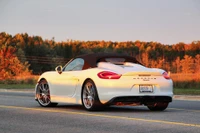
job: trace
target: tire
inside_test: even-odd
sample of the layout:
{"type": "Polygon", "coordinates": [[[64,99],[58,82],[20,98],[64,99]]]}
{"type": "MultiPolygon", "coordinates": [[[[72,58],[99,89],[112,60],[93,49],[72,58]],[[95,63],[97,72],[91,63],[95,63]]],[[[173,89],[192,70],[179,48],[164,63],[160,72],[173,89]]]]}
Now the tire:
{"type": "Polygon", "coordinates": [[[50,93],[49,86],[46,80],[44,79],[40,81],[37,86],[36,94],[36,98],[39,104],[43,107],[52,107],[57,105],[59,103],[53,103],[51,102],[50,93]]]}
{"type": "Polygon", "coordinates": [[[101,103],[98,97],[98,95],[95,84],[94,83],[92,80],[87,80],[84,84],[82,90],[81,96],[82,104],[86,110],[91,111],[93,111],[102,110],[104,106],[101,103]]]}
{"type": "Polygon", "coordinates": [[[168,107],[168,103],[155,103],[152,105],[148,105],[146,106],[150,109],[148,110],[155,111],[163,111],[168,107]]]}

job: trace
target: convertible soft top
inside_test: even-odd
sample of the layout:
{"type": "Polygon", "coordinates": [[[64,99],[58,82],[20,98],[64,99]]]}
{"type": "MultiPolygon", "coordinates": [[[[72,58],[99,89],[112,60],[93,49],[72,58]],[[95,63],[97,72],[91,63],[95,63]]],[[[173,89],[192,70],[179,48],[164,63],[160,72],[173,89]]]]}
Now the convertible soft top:
{"type": "Polygon", "coordinates": [[[85,62],[83,67],[83,71],[85,69],[97,67],[97,63],[101,61],[105,61],[105,58],[124,58],[125,60],[125,62],[130,62],[134,63],[141,64],[140,62],[135,59],[137,58],[134,58],[134,57],[123,54],[111,53],[93,53],[91,54],[80,55],[75,58],[80,58],[84,59],[84,63],[85,62]]]}

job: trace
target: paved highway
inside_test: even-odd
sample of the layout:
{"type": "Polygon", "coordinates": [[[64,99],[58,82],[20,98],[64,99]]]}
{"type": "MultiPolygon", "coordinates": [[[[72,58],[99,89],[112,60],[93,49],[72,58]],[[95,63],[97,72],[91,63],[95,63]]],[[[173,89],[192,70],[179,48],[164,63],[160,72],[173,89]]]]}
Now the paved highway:
{"type": "Polygon", "coordinates": [[[155,112],[149,111],[146,107],[142,106],[136,107],[115,107],[115,106],[107,108],[103,111],[95,112],[91,112],[85,111],[83,107],[79,105],[65,104],[60,104],[54,108],[46,108],[40,107],[34,99],[33,93],[11,92],[0,92],[0,133],[87,133],[85,132],[94,133],[133,133],[131,132],[140,133],[145,133],[143,132],[152,133],[200,133],[200,101],[195,101],[175,100],[169,105],[168,109],[162,112],[155,112]]]}

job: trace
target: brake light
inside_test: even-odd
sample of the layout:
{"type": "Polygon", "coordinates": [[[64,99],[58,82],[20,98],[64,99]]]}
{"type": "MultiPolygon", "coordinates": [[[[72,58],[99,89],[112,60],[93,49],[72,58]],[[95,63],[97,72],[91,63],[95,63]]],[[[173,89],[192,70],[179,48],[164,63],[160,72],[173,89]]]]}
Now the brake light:
{"type": "Polygon", "coordinates": [[[103,71],[97,74],[99,78],[104,79],[118,79],[122,76],[120,75],[119,74],[107,71],[103,71]]]}
{"type": "Polygon", "coordinates": [[[162,74],[165,79],[172,79],[170,77],[170,73],[165,72],[162,74]]]}

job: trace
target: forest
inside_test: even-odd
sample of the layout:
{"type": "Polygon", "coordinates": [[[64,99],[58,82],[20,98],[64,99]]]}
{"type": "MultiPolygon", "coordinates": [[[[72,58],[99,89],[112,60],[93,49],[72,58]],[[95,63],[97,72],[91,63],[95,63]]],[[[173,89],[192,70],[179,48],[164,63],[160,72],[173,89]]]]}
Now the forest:
{"type": "Polygon", "coordinates": [[[26,33],[19,33],[13,36],[5,32],[0,32],[0,79],[4,79],[11,78],[16,76],[33,74],[38,75],[46,71],[53,70],[56,66],[61,65],[65,65],[69,59],[78,55],[90,53],[104,52],[108,53],[113,52],[126,54],[134,57],[143,64],[148,67],[155,68],[161,68],[172,73],[199,74],[200,72],[200,41],[194,41],[188,44],[181,42],[176,44],[170,45],[163,44],[159,42],[146,42],[137,40],[135,41],[118,42],[106,41],[90,41],[68,40],[60,42],[55,42],[54,38],[50,39],[51,40],[44,39],[40,36],[30,36],[26,33]]]}

